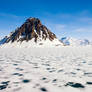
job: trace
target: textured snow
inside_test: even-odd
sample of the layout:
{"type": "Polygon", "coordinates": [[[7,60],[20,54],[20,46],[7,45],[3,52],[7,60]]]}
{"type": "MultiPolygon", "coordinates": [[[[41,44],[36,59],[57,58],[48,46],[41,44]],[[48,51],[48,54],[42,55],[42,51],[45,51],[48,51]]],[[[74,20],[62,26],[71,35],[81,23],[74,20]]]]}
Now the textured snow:
{"type": "Polygon", "coordinates": [[[2,82],[7,82],[8,80],[7,87],[3,89],[0,89],[0,92],[74,92],[91,92],[92,90],[92,85],[88,85],[87,82],[92,82],[92,46],[78,47],[67,46],[55,47],[42,47],[18,48],[11,48],[10,46],[6,48],[4,47],[0,48],[0,87],[2,87],[2,82]],[[84,88],[76,88],[68,86],[64,86],[69,82],[80,83],[86,87],[84,88]],[[42,88],[48,90],[46,91],[41,91],[42,88]]]}

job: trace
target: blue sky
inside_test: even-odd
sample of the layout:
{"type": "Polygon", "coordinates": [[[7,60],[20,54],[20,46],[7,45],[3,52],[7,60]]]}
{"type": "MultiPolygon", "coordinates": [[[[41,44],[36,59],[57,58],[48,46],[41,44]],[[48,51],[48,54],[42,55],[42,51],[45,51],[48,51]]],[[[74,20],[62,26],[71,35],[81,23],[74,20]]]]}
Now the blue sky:
{"type": "Polygon", "coordinates": [[[65,36],[78,38],[85,39],[83,38],[92,40],[92,1],[90,0],[0,0],[0,36],[3,36],[9,34],[9,32],[10,32],[16,29],[16,27],[19,27],[27,18],[32,17],[36,17],[40,18],[40,19],[44,25],[46,25],[50,30],[56,34],[58,38],[65,36]]]}

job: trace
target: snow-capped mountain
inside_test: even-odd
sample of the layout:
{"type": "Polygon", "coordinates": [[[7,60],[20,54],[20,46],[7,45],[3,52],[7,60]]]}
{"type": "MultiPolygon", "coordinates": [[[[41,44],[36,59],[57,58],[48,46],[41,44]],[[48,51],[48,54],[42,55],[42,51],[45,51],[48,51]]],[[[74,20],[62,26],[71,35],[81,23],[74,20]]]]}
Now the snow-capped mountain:
{"type": "Polygon", "coordinates": [[[90,44],[89,40],[85,39],[81,40],[82,39],[77,39],[70,37],[65,37],[61,38],[61,40],[64,44],[65,45],[78,46],[85,46],[90,44]]]}
{"type": "Polygon", "coordinates": [[[61,44],[61,42],[57,39],[56,35],[49,30],[46,26],[44,26],[38,18],[28,18],[21,27],[17,28],[14,32],[12,32],[7,36],[0,41],[0,44],[11,43],[13,43],[17,42],[22,43],[27,42],[25,43],[29,42],[28,43],[30,42],[31,45],[33,43],[31,42],[38,43],[41,45],[43,45],[43,43],[47,44],[48,42],[49,46],[51,42],[52,43],[54,44],[54,42],[57,46],[57,44],[61,44]]]}

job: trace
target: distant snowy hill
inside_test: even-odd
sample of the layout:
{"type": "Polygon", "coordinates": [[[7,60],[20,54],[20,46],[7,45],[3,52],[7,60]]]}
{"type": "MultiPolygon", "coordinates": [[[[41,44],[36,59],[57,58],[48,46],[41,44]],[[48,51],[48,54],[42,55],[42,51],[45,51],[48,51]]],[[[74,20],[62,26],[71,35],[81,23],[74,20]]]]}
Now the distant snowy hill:
{"type": "Polygon", "coordinates": [[[62,38],[61,39],[61,40],[64,44],[65,45],[78,46],[85,46],[90,44],[89,40],[85,39],[84,40],[72,38],[73,37],[64,37],[62,38]]]}
{"type": "Polygon", "coordinates": [[[57,38],[56,35],[49,30],[46,26],[44,26],[38,18],[28,18],[24,23],[23,25],[22,25],[13,32],[12,32],[7,36],[3,38],[0,42],[0,44],[8,44],[12,45],[11,44],[16,46],[16,45],[21,45],[28,46],[30,45],[33,46],[33,44],[37,44],[42,45],[44,44],[50,46],[48,45],[53,45],[53,44],[57,46],[59,45],[63,45],[62,44],[57,38]],[[17,44],[15,45],[15,43],[17,44]]]}

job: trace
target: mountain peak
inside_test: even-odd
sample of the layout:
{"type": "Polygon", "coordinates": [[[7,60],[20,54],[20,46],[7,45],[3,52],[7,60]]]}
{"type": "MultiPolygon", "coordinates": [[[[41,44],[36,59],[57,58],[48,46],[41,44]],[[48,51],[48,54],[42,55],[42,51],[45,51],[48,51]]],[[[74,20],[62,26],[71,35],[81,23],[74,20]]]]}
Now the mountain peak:
{"type": "Polygon", "coordinates": [[[31,17],[27,19],[25,23],[31,23],[36,24],[34,25],[41,24],[42,26],[40,19],[33,17],[31,17]]]}

